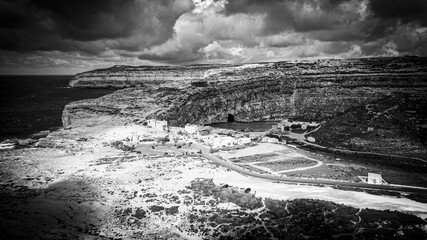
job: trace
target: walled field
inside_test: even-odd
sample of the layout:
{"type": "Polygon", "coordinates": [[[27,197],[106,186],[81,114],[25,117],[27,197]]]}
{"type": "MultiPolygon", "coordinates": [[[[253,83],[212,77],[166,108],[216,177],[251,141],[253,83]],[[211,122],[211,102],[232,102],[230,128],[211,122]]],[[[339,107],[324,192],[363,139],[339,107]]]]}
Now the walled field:
{"type": "Polygon", "coordinates": [[[232,158],[230,160],[235,163],[244,163],[261,162],[273,160],[278,159],[280,159],[281,155],[277,153],[268,153],[264,154],[257,154],[249,156],[247,156],[232,158]]]}
{"type": "Polygon", "coordinates": [[[296,158],[285,159],[287,160],[270,162],[256,164],[256,166],[266,167],[270,169],[271,169],[272,172],[277,172],[287,170],[304,167],[308,167],[313,166],[317,164],[317,162],[303,157],[294,157],[296,158]]]}

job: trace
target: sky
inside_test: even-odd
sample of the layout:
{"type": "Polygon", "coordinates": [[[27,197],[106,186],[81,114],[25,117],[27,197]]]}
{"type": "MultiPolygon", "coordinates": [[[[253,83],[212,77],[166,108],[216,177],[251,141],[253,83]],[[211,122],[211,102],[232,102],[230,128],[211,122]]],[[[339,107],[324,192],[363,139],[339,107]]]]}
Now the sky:
{"type": "Polygon", "coordinates": [[[427,0],[204,0],[0,0],[0,74],[70,74],[117,65],[152,65],[230,63],[234,64],[314,58],[351,58],[380,56],[427,55],[427,0]]]}

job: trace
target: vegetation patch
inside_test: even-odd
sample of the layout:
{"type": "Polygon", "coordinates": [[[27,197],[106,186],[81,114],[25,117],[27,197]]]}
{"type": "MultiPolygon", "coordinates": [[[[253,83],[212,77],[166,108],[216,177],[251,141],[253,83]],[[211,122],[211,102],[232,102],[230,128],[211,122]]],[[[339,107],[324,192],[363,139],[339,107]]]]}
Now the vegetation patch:
{"type": "Polygon", "coordinates": [[[257,154],[249,156],[240,157],[232,158],[230,160],[236,163],[246,163],[257,162],[261,162],[279,158],[282,155],[275,153],[268,153],[266,154],[257,154]]]}
{"type": "Polygon", "coordinates": [[[296,157],[294,158],[288,159],[281,161],[276,161],[263,163],[255,164],[258,166],[266,167],[270,169],[274,172],[293,169],[303,167],[308,167],[313,166],[317,164],[317,162],[306,158],[300,157],[296,157]]]}
{"type": "Polygon", "coordinates": [[[211,179],[197,179],[192,182],[190,187],[194,192],[194,196],[199,203],[205,202],[206,209],[193,209],[184,216],[187,220],[187,224],[180,227],[191,232],[196,233],[204,239],[331,239],[426,239],[427,233],[423,230],[426,226],[426,221],[416,216],[395,211],[383,211],[368,209],[359,209],[327,201],[310,199],[298,199],[287,201],[266,198],[266,199],[257,198],[253,195],[253,199],[257,199],[261,205],[251,210],[237,200],[243,194],[251,189],[238,189],[227,185],[221,186],[215,185],[211,179]],[[219,202],[226,203],[234,203],[242,207],[236,208],[220,207],[219,202]],[[213,204],[207,204],[212,197],[220,200],[213,204]]]}

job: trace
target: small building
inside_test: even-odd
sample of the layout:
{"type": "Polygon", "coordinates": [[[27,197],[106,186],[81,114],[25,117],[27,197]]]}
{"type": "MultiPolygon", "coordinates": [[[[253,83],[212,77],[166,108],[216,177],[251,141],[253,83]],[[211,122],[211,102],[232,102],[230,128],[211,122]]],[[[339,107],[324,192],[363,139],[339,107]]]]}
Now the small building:
{"type": "Polygon", "coordinates": [[[358,176],[362,181],[364,183],[380,185],[383,184],[389,184],[382,178],[381,174],[372,173],[368,173],[368,176],[358,176]]]}
{"type": "Polygon", "coordinates": [[[186,124],[184,130],[185,128],[185,131],[189,134],[198,134],[199,132],[199,127],[197,125],[193,124],[186,124]]]}
{"type": "Polygon", "coordinates": [[[285,125],[282,123],[278,123],[277,126],[278,130],[280,130],[282,132],[286,131],[285,130],[285,125]]]}
{"type": "Polygon", "coordinates": [[[237,144],[242,145],[246,144],[251,143],[251,138],[247,137],[243,137],[245,138],[241,138],[237,139],[237,144]]]}
{"type": "Polygon", "coordinates": [[[269,137],[266,137],[262,138],[261,142],[270,143],[278,143],[279,141],[278,139],[269,137]]]}
{"type": "Polygon", "coordinates": [[[229,147],[234,145],[236,144],[236,140],[232,137],[226,136],[223,136],[219,137],[213,138],[212,142],[212,146],[215,148],[225,147],[229,147]]]}
{"type": "Polygon", "coordinates": [[[148,120],[147,121],[147,126],[157,129],[162,130],[166,130],[168,129],[168,125],[167,121],[158,120],[154,119],[150,119],[148,120]]]}
{"type": "Polygon", "coordinates": [[[315,142],[315,138],[310,136],[307,138],[308,143],[309,142],[315,143],[313,142],[315,142]]]}

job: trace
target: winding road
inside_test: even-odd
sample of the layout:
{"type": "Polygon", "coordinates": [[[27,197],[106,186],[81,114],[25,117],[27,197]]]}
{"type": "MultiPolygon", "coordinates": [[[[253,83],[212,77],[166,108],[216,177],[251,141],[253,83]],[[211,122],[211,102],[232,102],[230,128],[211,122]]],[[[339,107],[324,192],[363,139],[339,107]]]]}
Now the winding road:
{"type": "Polygon", "coordinates": [[[202,152],[201,156],[215,163],[223,166],[229,169],[237,172],[244,175],[257,178],[283,182],[303,184],[313,184],[317,185],[319,184],[331,186],[344,186],[358,188],[370,189],[383,190],[394,191],[415,192],[426,191],[427,193],[427,188],[419,187],[416,186],[398,185],[391,184],[387,185],[376,185],[364,183],[359,183],[343,181],[339,181],[320,179],[312,179],[290,178],[281,176],[273,175],[262,174],[254,172],[248,170],[238,166],[228,161],[222,159],[216,156],[209,154],[209,148],[201,144],[197,144],[197,148],[198,146],[202,152]]]}

